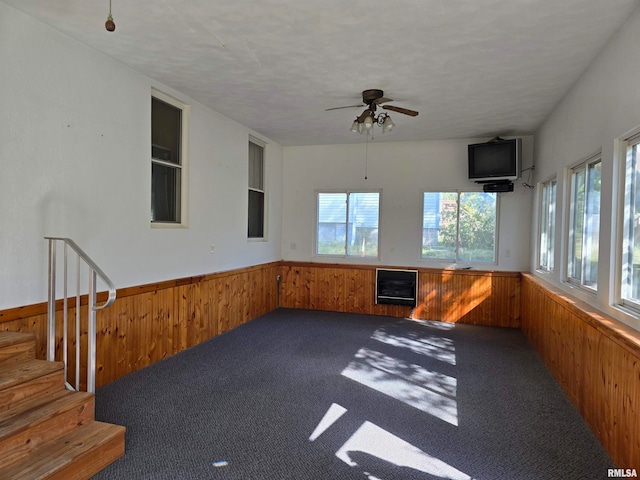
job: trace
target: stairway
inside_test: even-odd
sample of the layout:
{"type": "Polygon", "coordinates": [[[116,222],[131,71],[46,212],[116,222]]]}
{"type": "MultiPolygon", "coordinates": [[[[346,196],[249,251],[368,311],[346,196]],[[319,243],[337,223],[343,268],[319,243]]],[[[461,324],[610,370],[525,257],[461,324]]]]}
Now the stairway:
{"type": "Polygon", "coordinates": [[[24,480],[47,479],[88,479],[124,454],[124,427],[94,421],[94,395],[84,392],[74,392],[65,390],[63,364],[59,362],[51,362],[35,359],[35,338],[32,334],[9,332],[0,332],[0,479],[24,480]]]}

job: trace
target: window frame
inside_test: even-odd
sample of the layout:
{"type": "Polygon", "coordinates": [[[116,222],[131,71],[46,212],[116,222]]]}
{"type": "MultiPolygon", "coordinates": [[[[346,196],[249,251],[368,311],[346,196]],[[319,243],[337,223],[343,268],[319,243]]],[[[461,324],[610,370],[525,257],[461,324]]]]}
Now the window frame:
{"type": "MultiPolygon", "coordinates": [[[[149,156],[152,169],[154,164],[175,168],[179,168],[180,174],[180,194],[177,200],[179,204],[176,208],[180,215],[179,221],[156,221],[151,218],[150,223],[151,228],[188,228],[188,184],[189,142],[190,106],[174,97],[152,87],[151,94],[150,110],[154,98],[178,109],[181,111],[180,132],[180,165],[154,158],[151,152],[149,156]]],[[[152,172],[150,172],[151,178],[150,193],[149,197],[152,203],[153,185],[153,181],[152,172]]],[[[153,131],[152,118],[150,114],[150,131],[153,131]]]]}
{"type": "Polygon", "coordinates": [[[557,178],[554,174],[554,176],[538,184],[539,198],[538,244],[537,255],[537,270],[547,273],[552,273],[555,269],[555,251],[557,208],[558,204],[557,199],[557,178]],[[547,257],[547,261],[545,265],[542,260],[543,248],[547,257]],[[544,239],[542,236],[550,231],[551,235],[544,239]],[[546,196],[547,189],[551,189],[550,193],[551,197],[546,196]]]}
{"type": "MultiPolygon", "coordinates": [[[[566,169],[565,187],[566,195],[567,214],[565,218],[565,246],[566,256],[564,259],[564,282],[570,285],[592,294],[596,294],[598,290],[597,271],[595,285],[589,285],[585,279],[585,267],[588,259],[585,255],[585,239],[589,226],[588,211],[589,205],[588,186],[590,182],[590,168],[596,164],[600,164],[600,173],[602,166],[602,154],[599,152],[566,169]],[[583,206],[580,215],[582,220],[580,278],[572,276],[572,263],[574,255],[573,250],[575,246],[573,229],[575,221],[574,194],[574,176],[580,172],[584,172],[584,197],[581,201],[583,206]]],[[[599,250],[600,238],[600,214],[598,220],[598,249],[596,250],[599,258],[600,254],[599,250]]],[[[600,195],[599,206],[601,201],[601,191],[597,193],[600,195]]]]}
{"type": "Polygon", "coordinates": [[[382,189],[319,189],[314,191],[315,199],[314,233],[313,246],[313,257],[330,258],[357,259],[365,261],[379,260],[381,249],[381,233],[380,235],[382,196],[382,189]],[[349,194],[368,194],[373,193],[378,194],[378,208],[377,223],[378,227],[377,240],[377,251],[376,256],[365,256],[348,254],[348,243],[349,235],[345,232],[345,246],[343,254],[334,254],[318,253],[319,244],[318,240],[319,230],[319,209],[320,205],[319,200],[321,194],[346,194],[345,221],[345,229],[349,221],[349,194]]]}
{"type": "MultiPolygon", "coordinates": [[[[620,142],[621,173],[620,182],[620,189],[622,193],[619,202],[619,209],[621,213],[621,237],[616,244],[618,272],[616,276],[616,302],[619,306],[632,311],[634,315],[640,315],[640,298],[636,302],[627,292],[634,287],[631,282],[624,279],[625,275],[630,279],[633,274],[633,246],[635,242],[631,239],[635,232],[628,219],[634,215],[630,205],[635,202],[635,193],[633,189],[635,183],[629,185],[629,177],[633,175],[637,165],[640,161],[640,129],[624,137],[620,142]]],[[[640,183],[640,173],[636,179],[640,183]]]]}
{"type": "Polygon", "coordinates": [[[497,265],[499,248],[498,244],[499,235],[500,200],[501,196],[500,193],[485,192],[481,190],[452,190],[447,191],[424,190],[421,195],[422,205],[421,227],[420,229],[421,235],[419,256],[421,261],[428,262],[452,262],[455,264],[469,264],[492,265],[497,265]],[[487,261],[477,260],[469,260],[460,258],[460,213],[461,197],[465,194],[489,194],[495,196],[495,221],[493,237],[493,260],[487,261]],[[426,257],[423,255],[424,243],[425,194],[429,193],[448,194],[456,194],[456,244],[454,248],[454,258],[446,258],[426,257]]]}
{"type": "Polygon", "coordinates": [[[266,143],[256,137],[249,135],[248,144],[248,167],[247,184],[248,188],[247,207],[247,237],[248,241],[253,242],[267,241],[267,197],[266,164],[266,143]],[[262,236],[251,236],[249,230],[249,225],[251,214],[251,202],[250,200],[251,192],[257,192],[262,194],[262,236]],[[262,149],[261,162],[261,179],[262,189],[251,186],[251,176],[250,172],[251,168],[251,148],[250,143],[262,149]]]}

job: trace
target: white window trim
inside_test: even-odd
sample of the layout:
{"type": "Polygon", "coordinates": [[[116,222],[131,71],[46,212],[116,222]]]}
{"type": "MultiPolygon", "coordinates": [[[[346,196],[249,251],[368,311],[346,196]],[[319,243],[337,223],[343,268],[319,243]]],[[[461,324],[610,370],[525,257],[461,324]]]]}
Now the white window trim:
{"type": "MultiPolygon", "coordinates": [[[[189,131],[191,112],[191,106],[157,89],[152,87],[150,95],[173,106],[182,110],[181,121],[181,197],[180,203],[181,213],[181,222],[158,222],[150,221],[150,225],[152,229],[175,229],[188,228],[188,205],[189,191],[188,193],[189,180],[189,131]]],[[[149,154],[150,162],[163,163],[151,158],[151,154],[149,154]]],[[[147,198],[151,199],[151,190],[147,198]]],[[[151,174],[151,168],[148,173],[151,174]]],[[[149,181],[149,187],[152,181],[149,181]]]]}
{"type": "Polygon", "coordinates": [[[557,270],[555,261],[556,255],[555,256],[556,250],[555,246],[558,232],[557,226],[558,198],[558,183],[557,176],[554,175],[538,183],[538,213],[536,261],[536,270],[546,275],[551,275],[557,270]],[[554,222],[556,225],[553,249],[553,269],[548,269],[540,264],[540,259],[542,251],[542,245],[541,238],[542,232],[543,206],[543,191],[545,186],[550,184],[554,181],[556,186],[555,211],[555,217],[554,222]]]}
{"type": "Polygon", "coordinates": [[[626,221],[629,216],[628,206],[625,201],[627,194],[627,170],[629,150],[629,145],[640,145],[640,129],[636,129],[632,133],[625,135],[619,139],[616,145],[619,170],[618,181],[618,225],[616,230],[615,253],[615,262],[610,263],[615,266],[614,298],[612,302],[614,307],[623,310],[626,314],[631,315],[637,318],[640,313],[640,303],[623,297],[623,292],[624,288],[622,280],[622,274],[626,264],[624,246],[627,233],[625,225],[626,221]]]}
{"type": "Polygon", "coordinates": [[[596,152],[565,168],[564,183],[564,202],[565,206],[563,218],[563,229],[564,237],[563,244],[564,250],[562,254],[562,275],[563,283],[571,288],[575,288],[594,297],[597,296],[598,286],[595,288],[585,285],[569,276],[569,261],[571,249],[570,244],[571,234],[570,236],[571,220],[572,196],[571,179],[572,173],[580,167],[584,166],[586,172],[589,165],[593,163],[602,162],[602,150],[596,152]]]}

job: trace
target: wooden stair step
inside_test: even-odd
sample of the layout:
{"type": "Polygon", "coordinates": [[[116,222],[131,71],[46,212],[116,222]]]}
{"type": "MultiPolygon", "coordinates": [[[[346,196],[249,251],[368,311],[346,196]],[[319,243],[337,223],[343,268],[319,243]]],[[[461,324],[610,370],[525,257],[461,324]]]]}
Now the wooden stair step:
{"type": "Polygon", "coordinates": [[[124,441],[125,427],[93,421],[59,438],[46,443],[27,457],[8,467],[0,466],[0,477],[15,480],[86,480],[119,458],[124,454],[124,441]]]}
{"type": "Polygon", "coordinates": [[[29,380],[55,372],[64,370],[64,364],[61,362],[50,362],[43,360],[32,359],[15,363],[11,363],[0,366],[0,390],[10,388],[29,381],[29,380]]]}
{"type": "Polygon", "coordinates": [[[44,444],[79,427],[94,421],[95,395],[84,392],[64,392],[64,395],[52,395],[52,401],[46,401],[48,397],[43,397],[41,402],[31,403],[24,408],[18,406],[3,413],[3,418],[0,419],[0,451],[2,451],[3,463],[9,465],[29,455],[44,444]]]}
{"type": "Polygon", "coordinates": [[[71,392],[65,389],[61,389],[41,397],[29,397],[15,403],[12,407],[0,412],[0,425],[4,424],[10,420],[11,418],[26,414],[40,407],[56,401],[60,398],[68,396],[71,392]]]}
{"type": "Polygon", "coordinates": [[[64,365],[60,362],[49,362],[41,360],[32,359],[17,363],[6,363],[0,366],[0,414],[22,401],[27,399],[32,400],[55,392],[64,390],[64,365]]]}
{"type": "Polygon", "coordinates": [[[36,350],[35,335],[29,333],[13,332],[0,332],[0,364],[18,362],[35,358],[36,354],[36,350]]]}

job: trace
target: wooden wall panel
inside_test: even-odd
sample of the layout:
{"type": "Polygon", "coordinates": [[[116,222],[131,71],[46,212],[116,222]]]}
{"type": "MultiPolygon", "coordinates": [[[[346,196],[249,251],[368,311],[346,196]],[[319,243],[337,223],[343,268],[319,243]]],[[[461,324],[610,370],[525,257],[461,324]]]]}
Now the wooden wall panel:
{"type": "Polygon", "coordinates": [[[391,305],[375,305],[374,298],[375,268],[345,265],[296,263],[292,262],[282,262],[281,271],[282,279],[281,286],[280,303],[282,307],[384,315],[399,317],[407,317],[411,312],[411,307],[407,307],[391,305]]]}
{"type": "Polygon", "coordinates": [[[590,306],[569,298],[563,293],[528,274],[524,274],[522,284],[521,314],[523,331],[552,373],[610,455],[620,468],[640,468],[640,333],[596,311],[590,306]]]}
{"type": "MultiPolygon", "coordinates": [[[[417,308],[375,304],[375,267],[291,262],[275,262],[239,270],[121,289],[113,306],[98,313],[97,323],[98,337],[97,374],[96,385],[100,386],[206,340],[276,308],[279,300],[282,307],[373,314],[508,327],[521,327],[559,383],[620,468],[637,468],[640,463],[640,333],[619,324],[588,306],[569,298],[529,274],[456,270],[419,269],[420,299],[417,308]],[[282,279],[279,293],[276,278],[278,274],[282,279]]],[[[0,330],[35,333],[37,358],[46,358],[46,303],[0,311],[0,330]]],[[[80,342],[86,344],[86,314],[84,314],[80,342]]],[[[81,373],[85,373],[86,364],[84,358],[81,362],[81,373]]],[[[76,365],[72,360],[70,368],[73,374],[76,365]]],[[[75,341],[72,334],[70,350],[75,341]]],[[[63,347],[58,341],[57,352],[63,347]]]]}
{"type": "MultiPolygon", "coordinates": [[[[232,271],[126,288],[118,290],[116,301],[107,309],[98,311],[96,323],[97,333],[96,386],[98,387],[199,343],[275,309],[277,298],[277,276],[279,272],[279,261],[232,271]]],[[[47,307],[45,303],[0,312],[0,330],[29,332],[36,334],[37,358],[46,359],[46,343],[47,307]]],[[[87,328],[86,323],[86,308],[82,308],[81,344],[86,345],[87,328]]],[[[86,374],[86,358],[81,358],[81,384],[84,389],[86,374]]],[[[74,376],[76,362],[71,358],[70,371],[74,376]]],[[[61,318],[62,301],[58,301],[57,316],[61,318]]],[[[62,342],[58,341],[57,352],[62,351],[62,342]]],[[[75,342],[75,335],[71,335],[70,344],[75,342]]],[[[80,302],[86,305],[86,297],[80,302]]],[[[71,305],[75,305],[75,299],[71,299],[71,305]]],[[[75,315],[73,308],[69,315],[75,315]]]]}
{"type": "Polygon", "coordinates": [[[518,328],[520,311],[519,302],[520,276],[519,272],[493,272],[458,270],[419,269],[419,304],[416,308],[375,304],[375,266],[343,265],[291,262],[282,262],[281,306],[285,307],[373,314],[423,319],[518,328]]]}

